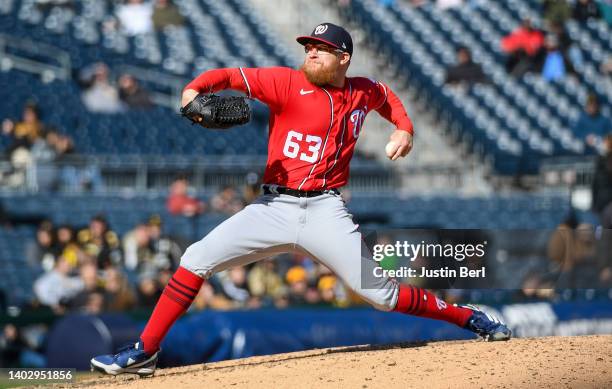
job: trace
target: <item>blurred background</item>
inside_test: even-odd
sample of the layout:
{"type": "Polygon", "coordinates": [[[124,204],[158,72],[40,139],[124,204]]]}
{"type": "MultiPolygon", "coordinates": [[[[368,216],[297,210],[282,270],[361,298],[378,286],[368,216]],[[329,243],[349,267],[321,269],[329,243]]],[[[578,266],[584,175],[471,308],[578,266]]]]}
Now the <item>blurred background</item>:
{"type": "MultiPolygon", "coordinates": [[[[391,164],[383,154],[392,127],[375,114],[369,115],[352,164],[350,184],[342,193],[358,224],[379,244],[412,237],[409,229],[426,229],[429,239],[486,239],[497,244],[487,259],[500,283],[497,289],[484,290],[469,284],[460,289],[428,284],[452,301],[493,305],[519,335],[612,333],[612,32],[611,0],[311,0],[174,0],[1,0],[0,5],[0,159],[0,366],[72,366],[86,369],[90,355],[111,351],[121,342],[137,336],[186,247],[258,196],[267,152],[267,107],[254,101],[252,122],[226,131],[207,131],[182,119],[177,112],[181,88],[201,72],[218,67],[300,66],[304,52],[294,39],[326,21],[344,25],[352,34],[356,49],[349,74],[372,77],[388,83],[401,98],[416,126],[415,148],[408,158],[391,164]],[[450,237],[437,233],[450,228],[474,231],[450,237]]],[[[367,309],[329,270],[307,257],[287,255],[215,275],[205,283],[188,315],[170,331],[161,365],[183,364],[333,345],[467,337],[462,330],[367,309]]]]}

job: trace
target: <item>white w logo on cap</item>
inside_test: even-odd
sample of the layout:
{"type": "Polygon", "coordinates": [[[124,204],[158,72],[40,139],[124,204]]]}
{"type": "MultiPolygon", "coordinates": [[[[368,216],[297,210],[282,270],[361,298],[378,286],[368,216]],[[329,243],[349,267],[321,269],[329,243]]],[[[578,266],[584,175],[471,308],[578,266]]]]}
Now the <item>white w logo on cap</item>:
{"type": "Polygon", "coordinates": [[[324,24],[317,26],[315,29],[314,34],[317,35],[323,34],[328,28],[328,25],[325,25],[324,24]]]}

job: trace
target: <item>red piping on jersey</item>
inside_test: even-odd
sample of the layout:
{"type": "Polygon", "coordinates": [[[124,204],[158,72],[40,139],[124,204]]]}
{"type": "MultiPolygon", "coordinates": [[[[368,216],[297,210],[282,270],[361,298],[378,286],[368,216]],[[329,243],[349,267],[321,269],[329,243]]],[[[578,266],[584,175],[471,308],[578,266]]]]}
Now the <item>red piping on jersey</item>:
{"type": "Polygon", "coordinates": [[[330,103],[331,114],[330,123],[323,146],[323,148],[318,160],[313,166],[309,174],[302,182],[297,189],[300,190],[304,184],[312,174],[317,165],[320,163],[323,158],[325,151],[326,146],[331,130],[333,127],[334,113],[334,109],[333,100],[329,92],[325,88],[321,88],[328,96],[330,103]]]}

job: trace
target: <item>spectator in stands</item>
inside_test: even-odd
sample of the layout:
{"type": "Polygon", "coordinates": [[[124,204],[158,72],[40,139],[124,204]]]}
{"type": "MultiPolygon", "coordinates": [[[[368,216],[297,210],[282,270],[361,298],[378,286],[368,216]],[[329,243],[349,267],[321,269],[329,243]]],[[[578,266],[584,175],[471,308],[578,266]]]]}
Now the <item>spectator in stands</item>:
{"type": "Polygon", "coordinates": [[[150,242],[149,230],[145,224],[138,224],[135,228],[124,235],[123,239],[124,261],[126,270],[141,271],[149,264],[153,262],[153,253],[150,242]]]}
{"type": "Polygon", "coordinates": [[[572,11],[569,4],[566,0],[543,0],[543,15],[546,22],[550,24],[555,23],[559,23],[563,24],[571,17],[572,11]]]}
{"type": "Polygon", "coordinates": [[[150,108],[152,104],[150,97],[147,91],[141,87],[137,80],[131,74],[122,74],[119,79],[119,94],[120,98],[127,107],[133,109],[139,109],[150,108]]]}
{"type": "Polygon", "coordinates": [[[581,68],[584,63],[584,58],[582,52],[578,46],[573,44],[572,40],[564,25],[559,23],[553,23],[548,26],[548,30],[546,40],[550,38],[557,42],[558,49],[563,57],[564,65],[568,73],[575,75],[575,68],[581,68]]]}
{"type": "Polygon", "coordinates": [[[203,202],[195,198],[188,195],[188,189],[189,183],[186,178],[179,178],[173,182],[170,188],[170,193],[166,204],[168,212],[174,215],[181,215],[191,217],[203,213],[206,209],[206,204],[203,202]]]}
{"type": "Polygon", "coordinates": [[[520,76],[527,72],[536,70],[542,53],[542,49],[544,41],[544,36],[542,32],[532,27],[531,23],[529,19],[525,19],[522,23],[521,27],[515,30],[510,34],[502,38],[501,43],[502,49],[508,56],[506,64],[506,69],[511,75],[520,76]]]}
{"type": "Polygon", "coordinates": [[[42,268],[46,273],[54,269],[56,260],[61,253],[58,246],[56,245],[55,234],[52,223],[49,221],[44,221],[39,225],[36,236],[36,242],[30,242],[26,247],[26,258],[28,263],[32,268],[37,269],[42,268]]]}
{"type": "Polygon", "coordinates": [[[329,274],[321,277],[318,282],[318,288],[320,292],[321,298],[323,301],[329,304],[336,304],[336,295],[335,291],[337,283],[337,278],[333,275],[329,274]]]}
{"type": "Polygon", "coordinates": [[[83,92],[82,97],[83,102],[87,109],[92,112],[103,113],[117,113],[123,111],[123,106],[119,97],[119,93],[117,88],[111,84],[109,77],[109,68],[103,63],[96,63],[91,69],[87,68],[81,76],[85,79],[83,82],[88,85],[87,89],[83,92]],[[88,74],[94,72],[90,78],[88,74]]]}
{"type": "Polygon", "coordinates": [[[161,288],[156,279],[155,274],[150,273],[146,274],[147,273],[139,275],[138,284],[137,297],[139,306],[150,308],[152,308],[156,305],[157,301],[161,295],[162,288],[161,288]]]}
{"type": "Polygon", "coordinates": [[[573,132],[576,137],[585,141],[587,146],[586,151],[592,153],[601,153],[603,148],[603,138],[608,134],[612,132],[612,123],[609,118],[605,117],[600,111],[599,103],[596,95],[593,94],[588,96],[585,108],[573,126],[573,132]]]}
{"type": "Polygon", "coordinates": [[[56,149],[59,136],[57,132],[53,130],[48,130],[44,136],[37,139],[32,146],[31,151],[32,162],[36,164],[35,177],[38,190],[42,192],[55,191],[58,185],[58,168],[54,165],[58,155],[56,149]]]}
{"type": "Polygon", "coordinates": [[[592,205],[593,211],[599,215],[602,228],[598,245],[599,282],[602,286],[609,287],[612,283],[612,133],[607,135],[604,141],[606,152],[597,161],[592,186],[592,205]]]}
{"type": "Polygon", "coordinates": [[[577,0],[574,4],[573,12],[572,15],[575,20],[583,23],[590,19],[599,19],[601,16],[601,12],[599,8],[597,3],[593,0],[577,0]]]}
{"type": "Polygon", "coordinates": [[[218,212],[224,213],[230,215],[232,215],[238,212],[244,208],[244,203],[233,186],[229,185],[223,187],[221,191],[212,198],[210,202],[212,210],[218,212]]]}
{"type": "Polygon", "coordinates": [[[123,245],[125,256],[125,266],[128,270],[137,272],[139,275],[146,274],[158,274],[161,272],[174,270],[178,264],[182,251],[181,247],[169,237],[162,236],[161,229],[161,221],[158,216],[153,216],[147,224],[140,224],[134,229],[125,235],[123,241],[123,245]]]}
{"type": "Polygon", "coordinates": [[[120,241],[117,234],[109,228],[108,223],[102,215],[97,215],[92,218],[88,228],[81,230],[77,235],[77,239],[84,252],[96,260],[99,269],[104,269],[112,265],[119,265],[122,261],[122,253],[120,247],[120,241]]]}
{"type": "Polygon", "coordinates": [[[62,257],[69,262],[71,266],[75,267],[84,262],[88,259],[84,254],[76,240],[74,229],[68,225],[63,225],[58,227],[56,232],[58,249],[62,257]]]}
{"type": "Polygon", "coordinates": [[[221,273],[218,276],[220,283],[222,293],[229,299],[234,302],[234,305],[240,307],[257,308],[261,306],[261,303],[258,297],[252,296],[247,282],[246,271],[245,267],[241,266],[238,266],[221,273]]]}
{"type": "Polygon", "coordinates": [[[64,313],[65,309],[65,303],[79,293],[84,287],[83,280],[79,277],[75,277],[70,275],[73,268],[64,258],[59,257],[53,270],[46,273],[36,280],[33,286],[35,296],[41,304],[51,307],[55,313],[60,314],[64,313]]]}
{"type": "Polygon", "coordinates": [[[305,296],[308,289],[308,274],[305,268],[301,266],[295,266],[290,268],[286,274],[285,279],[290,288],[288,298],[289,305],[303,305],[307,303],[305,296]]]}
{"type": "Polygon", "coordinates": [[[558,264],[560,273],[559,286],[573,288],[587,285],[587,282],[594,282],[597,276],[597,268],[595,264],[596,259],[595,254],[595,238],[594,229],[589,224],[579,224],[576,216],[573,212],[563,223],[561,223],[553,233],[548,243],[548,256],[550,260],[558,264]]]}
{"type": "Polygon", "coordinates": [[[10,119],[5,119],[2,124],[2,133],[10,138],[9,144],[5,152],[11,163],[11,170],[4,179],[6,186],[19,187],[26,185],[26,171],[34,163],[30,150],[32,146],[41,136],[45,130],[45,126],[40,119],[40,113],[37,106],[33,103],[29,101],[24,107],[22,115],[22,121],[16,123],[10,119]]]}
{"type": "Polygon", "coordinates": [[[18,328],[13,323],[9,323],[4,326],[1,334],[0,335],[0,367],[5,368],[21,367],[21,358],[22,354],[27,348],[26,342],[24,341],[18,328]]]}
{"type": "Polygon", "coordinates": [[[116,15],[121,26],[126,33],[131,36],[148,33],[152,31],[153,27],[152,18],[153,12],[153,8],[151,4],[142,0],[126,0],[122,5],[117,6],[116,15]]]}
{"type": "Polygon", "coordinates": [[[275,269],[276,262],[274,260],[268,259],[255,264],[247,275],[248,287],[253,296],[259,298],[265,306],[284,296],[286,292],[282,278],[275,269]]]}
{"type": "MultiPolygon", "coordinates": [[[[322,303],[322,297],[318,286],[318,280],[313,280],[308,282],[306,291],[304,295],[304,300],[306,304],[311,305],[317,305],[322,303]]],[[[278,307],[278,302],[277,305],[278,307]]]]}
{"type": "Polygon", "coordinates": [[[550,34],[545,40],[546,56],[542,68],[542,77],[547,81],[557,81],[565,78],[571,66],[559,48],[559,43],[557,38],[550,34]]]}
{"type": "Polygon", "coordinates": [[[93,314],[100,313],[103,307],[104,299],[104,289],[96,266],[92,261],[81,265],[79,272],[80,279],[83,283],[83,288],[72,298],[66,303],[68,309],[82,311],[93,314]]]}
{"type": "Polygon", "coordinates": [[[600,216],[602,228],[612,229],[612,132],[605,137],[604,143],[606,150],[605,154],[598,158],[593,179],[592,188],[592,208],[600,216]]]}
{"type": "Polygon", "coordinates": [[[104,283],[105,295],[104,300],[106,304],[105,310],[116,311],[125,311],[132,308],[136,302],[136,296],[130,287],[126,278],[122,272],[117,267],[111,267],[106,270],[104,276],[104,283]]]}
{"type": "Polygon", "coordinates": [[[161,270],[174,270],[178,265],[184,249],[173,239],[162,232],[162,221],[160,215],[152,215],[149,219],[146,225],[151,246],[157,267],[161,270]]]}
{"type": "Polygon", "coordinates": [[[177,7],[173,3],[171,0],[156,0],[154,8],[152,18],[153,25],[156,30],[162,30],[164,27],[172,25],[173,26],[180,26],[184,25],[184,18],[177,7]]]}
{"type": "Polygon", "coordinates": [[[37,106],[33,102],[29,102],[24,105],[21,121],[16,123],[10,119],[5,119],[2,124],[3,135],[11,137],[11,141],[5,153],[10,157],[13,152],[20,148],[30,149],[34,142],[41,136],[44,131],[45,127],[44,123],[40,120],[40,112],[37,106]]]}
{"type": "Polygon", "coordinates": [[[457,64],[448,68],[445,82],[448,84],[455,84],[464,83],[468,84],[481,83],[485,83],[490,82],[484,73],[481,66],[473,61],[469,49],[465,47],[459,47],[457,50],[457,64]]]}

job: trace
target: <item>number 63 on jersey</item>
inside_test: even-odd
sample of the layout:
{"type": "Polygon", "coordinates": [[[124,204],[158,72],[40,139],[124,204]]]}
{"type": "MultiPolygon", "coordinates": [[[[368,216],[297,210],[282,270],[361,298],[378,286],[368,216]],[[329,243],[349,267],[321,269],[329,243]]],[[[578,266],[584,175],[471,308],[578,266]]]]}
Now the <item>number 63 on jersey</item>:
{"type": "Polygon", "coordinates": [[[284,155],[295,160],[299,154],[299,159],[309,163],[314,163],[318,159],[322,141],[321,137],[313,135],[306,135],[304,140],[304,134],[292,130],[288,132],[283,151],[284,155]],[[308,144],[307,149],[300,153],[300,141],[304,141],[308,144]]]}

